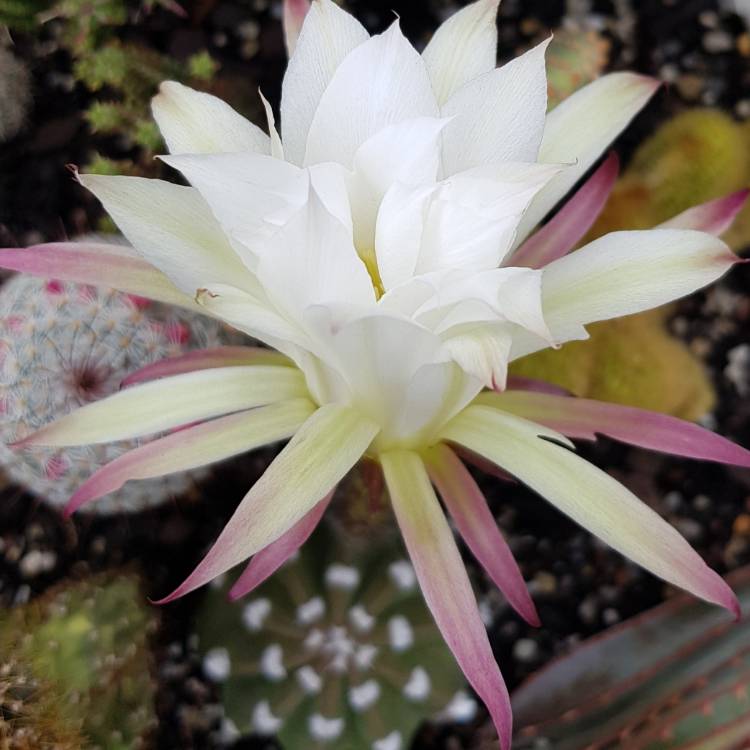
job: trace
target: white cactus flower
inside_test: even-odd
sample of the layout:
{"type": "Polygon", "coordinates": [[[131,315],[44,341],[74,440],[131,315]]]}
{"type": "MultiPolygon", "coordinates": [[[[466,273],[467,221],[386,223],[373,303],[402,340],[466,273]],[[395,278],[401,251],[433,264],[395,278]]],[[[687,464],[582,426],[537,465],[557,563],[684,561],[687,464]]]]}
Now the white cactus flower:
{"type": "Polygon", "coordinates": [[[508,362],[535,350],[586,337],[585,325],[667,303],[717,279],[737,260],[716,234],[730,223],[744,196],[733,196],[684,214],[660,229],[610,234],[568,255],[592,223],[617,172],[609,159],[543,229],[529,236],[655,92],[655,81],[625,72],[608,75],[583,88],[547,114],[544,44],[496,69],[496,0],[478,0],[446,20],[421,56],[402,35],[398,23],[372,38],[356,20],[330,0],[286,3],[287,43],[292,54],[281,92],[280,135],[268,104],[268,135],[218,99],[174,83],[164,83],[152,109],[171,153],[162,159],[186,178],[191,187],[135,177],[80,176],[132,243],[133,253],[95,246],[61,244],[0,252],[0,265],[28,272],[95,283],[201,310],[233,325],[285,355],[249,348],[244,358],[219,350],[149,368],[130,379],[142,382],[43,428],[24,442],[51,445],[118,440],[192,424],[114,462],[91,478],[72,498],[71,510],[132,480],[182,470],[291,437],[290,442],[246,496],[203,562],[167,600],[188,592],[255,554],[235,591],[249,591],[300,546],[320,518],[337,483],[365,453],[380,462],[414,568],[430,609],[470,683],[490,709],[504,748],[511,744],[510,704],[452,534],[431,484],[436,485],[461,534],[519,612],[534,623],[534,605],[477,487],[448,443],[464,447],[513,474],[623,553],[678,586],[736,611],[735,596],[673,529],[614,480],[576,456],[566,436],[591,439],[598,432],[647,447],[749,466],[748,452],[700,428],[659,415],[505,386],[508,362]]]}

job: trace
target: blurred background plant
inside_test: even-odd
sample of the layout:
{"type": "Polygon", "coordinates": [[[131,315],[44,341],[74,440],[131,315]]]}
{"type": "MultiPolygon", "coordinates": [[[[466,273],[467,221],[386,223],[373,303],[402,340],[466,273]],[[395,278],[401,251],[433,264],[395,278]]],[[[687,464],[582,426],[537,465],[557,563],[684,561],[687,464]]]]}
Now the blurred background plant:
{"type": "MultiPolygon", "coordinates": [[[[211,318],[111,290],[36,278],[20,274],[0,286],[0,400],[3,418],[0,422],[0,467],[8,477],[40,498],[62,509],[75,490],[96,470],[139,444],[142,440],[56,449],[38,448],[21,451],[8,447],[29,432],[91,401],[117,392],[126,376],[148,364],[198,348],[213,347],[243,338],[211,318]]],[[[208,471],[196,471],[130,483],[83,510],[96,513],[136,512],[187,494],[208,471]]]]}
{"type": "Polygon", "coordinates": [[[104,750],[133,750],[145,746],[144,741],[155,722],[154,698],[155,694],[149,640],[156,626],[156,611],[146,602],[137,577],[133,573],[113,572],[81,581],[64,581],[35,601],[5,612],[0,618],[0,740],[2,747],[17,750],[100,748],[104,750]]]}
{"type": "MultiPolygon", "coordinates": [[[[728,621],[726,614],[682,594],[672,600],[583,643],[527,681],[513,695],[516,735],[515,750],[530,750],[542,747],[558,750],[604,750],[626,747],[630,750],[730,750],[745,747],[750,733],[750,623],[747,618],[738,624],[728,621]]],[[[750,604],[750,567],[737,570],[728,578],[746,612],[750,604]]]]}
{"type": "Polygon", "coordinates": [[[252,731],[264,735],[277,734],[285,749],[305,748],[395,750],[408,747],[415,731],[424,719],[471,720],[477,703],[464,691],[464,682],[423,601],[413,569],[393,536],[378,534],[379,542],[355,544],[322,525],[294,558],[248,596],[236,602],[228,601],[229,583],[213,586],[198,611],[196,625],[206,676],[220,684],[225,714],[224,735],[235,736],[252,731]]]}

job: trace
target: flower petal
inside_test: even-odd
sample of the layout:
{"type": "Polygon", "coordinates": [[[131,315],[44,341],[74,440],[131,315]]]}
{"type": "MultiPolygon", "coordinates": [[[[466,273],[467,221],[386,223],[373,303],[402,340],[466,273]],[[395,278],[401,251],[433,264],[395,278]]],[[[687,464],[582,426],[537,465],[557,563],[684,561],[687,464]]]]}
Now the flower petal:
{"type": "MultiPolygon", "coordinates": [[[[536,162],[544,128],[547,99],[546,77],[544,56],[549,39],[503,66],[470,81],[458,90],[442,107],[441,116],[453,118],[445,129],[443,136],[443,175],[449,176],[476,166],[506,161],[521,162],[536,162]]],[[[540,161],[564,163],[565,160],[544,158],[540,161]]]]}
{"type": "Polygon", "coordinates": [[[232,248],[201,197],[196,190],[159,180],[125,176],[89,175],[79,175],[80,182],[96,196],[137,251],[172,280],[176,286],[190,296],[194,296],[196,290],[212,282],[224,282],[251,289],[255,287],[254,279],[232,248]]]}
{"type": "Polygon", "coordinates": [[[566,194],[600,156],[607,147],[646,104],[660,85],[658,81],[641,75],[625,72],[606,75],[581,88],[552,110],[547,117],[538,160],[545,162],[571,164],[570,168],[561,173],[537,196],[524,219],[518,238],[519,244],[533,228],[566,194]]]}
{"type": "Polygon", "coordinates": [[[70,515],[83,505],[117,490],[130,480],[146,479],[188,470],[213,463],[289,437],[294,433],[315,410],[315,406],[306,398],[272,404],[209,421],[168,435],[135,448],[99,469],[74,493],[65,509],[65,514],[70,515]]]}
{"type": "Polygon", "coordinates": [[[509,750],[512,731],[512,717],[508,692],[492,652],[485,628],[479,615],[475,597],[453,536],[433,490],[423,463],[417,454],[409,451],[392,451],[381,454],[380,458],[394,511],[426,602],[446,642],[471,685],[486,705],[494,722],[503,750],[509,750]]]}
{"type": "Polygon", "coordinates": [[[301,165],[304,158],[309,130],[322,96],[339,65],[350,52],[369,38],[369,34],[355,18],[340,8],[331,0],[315,0],[305,18],[283,81],[281,103],[281,116],[282,138],[287,159],[295,164],[301,165]]]}
{"type": "Polygon", "coordinates": [[[442,438],[458,443],[494,462],[511,473],[609,545],[661,578],[706,600],[721,605],[738,615],[737,599],[721,577],[711,570],[680,534],[651,509],[610,476],[559,445],[539,438],[546,428],[485,406],[469,406],[443,429],[442,438]]]}
{"type": "Polygon", "coordinates": [[[606,202],[618,176],[620,162],[614,151],[552,219],[523,243],[512,256],[507,265],[541,268],[572,250],[590,229],[606,202]]]}
{"type": "Polygon", "coordinates": [[[122,380],[121,387],[126,387],[144,382],[188,372],[222,367],[263,364],[270,365],[286,365],[291,364],[287,358],[273,350],[264,348],[247,346],[221,346],[192,351],[173,357],[166,358],[145,366],[131,373],[122,380]]]}
{"type": "Polygon", "coordinates": [[[160,380],[133,386],[101,400],[86,405],[58,419],[19,442],[18,446],[38,445],[53,446],[78,445],[123,440],[163,431],[204,419],[278,401],[307,396],[302,373],[294,368],[260,365],[219,368],[186,373],[160,380]]]}
{"type": "Polygon", "coordinates": [[[304,20],[311,7],[310,0],[284,0],[283,7],[283,24],[286,47],[288,56],[291,57],[294,53],[304,20]]]}
{"type": "Polygon", "coordinates": [[[495,68],[497,55],[497,30],[496,19],[499,0],[478,0],[456,12],[437,29],[422,54],[438,102],[441,106],[459,88],[470,81],[495,68]]]}
{"type": "Polygon", "coordinates": [[[670,220],[659,225],[660,228],[691,229],[710,233],[719,236],[730,228],[734,220],[746,203],[750,189],[745,189],[688,209],[670,220]]]}
{"type": "Polygon", "coordinates": [[[655,451],[697,459],[750,467],[750,451],[717,434],[692,423],[666,415],[641,409],[586,399],[525,391],[507,391],[501,394],[480,394],[474,403],[493,407],[547,426],[573,438],[594,440],[598,434],[655,451]]]}
{"type": "Polygon", "coordinates": [[[245,569],[229,591],[229,598],[234,601],[249,593],[274,573],[305,543],[315,529],[322,518],[334,494],[333,489],[292,527],[280,537],[254,555],[245,569]]]}
{"type": "Polygon", "coordinates": [[[170,304],[193,309],[197,307],[192,297],[179,290],[168,277],[138,256],[134,251],[126,247],[105,243],[76,242],[42,244],[23,249],[19,248],[0,249],[0,267],[36,276],[118,289],[123,292],[170,304]]]}
{"type": "Polygon", "coordinates": [[[263,94],[259,88],[259,94],[265,111],[270,138],[270,154],[274,159],[284,160],[284,151],[282,143],[276,127],[275,117],[271,105],[263,94]]]}
{"type": "Polygon", "coordinates": [[[343,477],[361,457],[379,431],[378,427],[353,409],[329,403],[317,410],[298,431],[244,498],[212,547],[190,576],[172,593],[157,603],[167,603],[201,586],[276,541],[306,515],[343,477]]]}
{"type": "Polygon", "coordinates": [[[507,543],[503,537],[480,489],[462,462],[448,446],[440,444],[426,452],[425,461],[430,478],[436,486],[462,537],[480,563],[517,612],[531,625],[537,627],[540,623],[538,615],[519,568],[507,543]]]}
{"type": "Polygon", "coordinates": [[[249,151],[266,154],[270,152],[270,137],[219,98],[193,89],[174,81],[164,81],[159,88],[159,94],[152,99],[152,113],[171,153],[212,153],[249,151]]]}
{"type": "Polygon", "coordinates": [[[401,33],[398,22],[394,22],[387,31],[370,39],[354,49],[341,63],[322,96],[309,130],[304,163],[308,165],[330,161],[338,162],[349,168],[353,166],[354,156],[361,145],[383,128],[406,120],[423,117],[437,118],[439,113],[427,72],[421,57],[401,33]]]}
{"type": "MultiPolygon", "coordinates": [[[[555,340],[559,342],[586,337],[582,325],[627,315],[659,306],[688,294],[714,281],[726,272],[738,259],[721,240],[705,233],[688,230],[655,229],[644,231],[615,232],[600,238],[582,248],[547,265],[543,270],[543,299],[544,317],[555,340]]],[[[547,346],[539,339],[518,336],[514,340],[513,359],[547,346]]]]}

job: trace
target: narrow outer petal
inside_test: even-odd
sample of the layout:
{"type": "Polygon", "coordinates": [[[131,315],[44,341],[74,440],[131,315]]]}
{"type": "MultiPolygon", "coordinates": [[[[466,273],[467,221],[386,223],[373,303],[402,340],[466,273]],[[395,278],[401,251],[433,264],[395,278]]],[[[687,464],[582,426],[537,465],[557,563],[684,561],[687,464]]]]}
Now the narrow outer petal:
{"type": "Polygon", "coordinates": [[[234,601],[249,593],[271,576],[305,543],[317,526],[326,510],[335,492],[331,491],[304,516],[283,535],[253,556],[245,569],[229,591],[229,598],[234,601]]]}
{"type": "Polygon", "coordinates": [[[291,436],[316,409],[308,399],[297,399],[254,409],[203,423],[150,442],[126,453],[98,470],[74,493],[65,509],[65,514],[70,515],[83,505],[121,488],[127,481],[157,477],[204,466],[291,436]]]}
{"type": "Polygon", "coordinates": [[[191,351],[185,354],[163,359],[132,372],[121,382],[121,387],[126,387],[140,383],[189,372],[224,367],[250,365],[272,365],[287,366],[293,364],[285,356],[273,350],[258,347],[242,346],[220,346],[199,350],[191,351]]]}
{"type": "Polygon", "coordinates": [[[196,589],[276,541],[306,515],[319,500],[330,492],[365,452],[378,432],[378,427],[352,409],[334,404],[329,404],[318,409],[299,430],[244,498],[212,547],[190,576],[173,593],[156,603],[167,603],[196,589]]]}
{"type": "Polygon", "coordinates": [[[495,68],[497,53],[497,30],[496,19],[499,0],[478,0],[453,14],[437,29],[424,51],[423,56],[438,104],[442,105],[456,90],[469,81],[495,68]]]}
{"type": "Polygon", "coordinates": [[[691,229],[710,233],[719,236],[730,228],[734,220],[746,203],[750,189],[745,189],[688,209],[670,220],[659,225],[660,228],[691,229]]]}
{"type": "Polygon", "coordinates": [[[294,368],[270,366],[239,366],[190,372],[128,388],[101,400],[88,404],[42,428],[16,444],[16,448],[34,445],[57,446],[89,444],[123,440],[160,432],[200,420],[287,399],[307,397],[303,374],[294,368]]]}
{"type": "Polygon", "coordinates": [[[552,110],[547,117],[538,159],[544,162],[570,164],[569,168],[556,177],[534,200],[520,227],[517,240],[519,244],[556,204],[562,199],[656,92],[660,83],[653,79],[631,73],[624,72],[605,75],[580,89],[552,110]]]}
{"type": "Polygon", "coordinates": [[[310,9],[310,0],[284,0],[283,9],[283,24],[287,53],[289,57],[293,56],[305,17],[310,9]]]}
{"type": "Polygon", "coordinates": [[[128,248],[104,243],[65,242],[42,244],[26,248],[16,248],[0,249],[0,267],[36,276],[117,289],[126,293],[195,310],[199,308],[192,298],[181,291],[167,277],[128,248]]]}
{"type": "Polygon", "coordinates": [[[498,733],[502,750],[509,750],[512,736],[512,717],[508,692],[492,652],[485,628],[479,615],[475,598],[459,552],[450,529],[433,490],[424,465],[417,454],[409,451],[391,451],[381,454],[380,458],[395,514],[427,604],[443,636],[469,682],[487,706],[498,733]]]}
{"type": "Polygon", "coordinates": [[[270,150],[269,136],[217,97],[198,91],[173,81],[167,81],[160,85],[159,94],[152,99],[152,113],[171,153],[210,153],[250,151],[267,154],[270,150]]]}
{"type": "Polygon", "coordinates": [[[197,190],[160,180],[126,176],[113,176],[86,174],[79,176],[80,183],[95,195],[139,254],[165,274],[187,295],[194,296],[198,289],[215,282],[223,282],[251,290],[257,286],[252,276],[232,248],[223,231],[212,215],[210,209],[197,190]]]}
{"type": "Polygon", "coordinates": [[[617,178],[619,170],[619,159],[614,151],[556,215],[546,224],[529,238],[512,256],[506,265],[540,268],[570,252],[586,234],[593,224],[606,203],[617,178]]]}
{"type": "Polygon", "coordinates": [[[442,437],[473,450],[511,473],[609,545],[659,577],[708,601],[722,606],[739,616],[739,606],[736,596],[718,574],[711,570],[680,534],[649,507],[610,476],[559,445],[539,438],[546,428],[485,406],[475,405],[468,408],[444,428],[442,437]]]}
{"type": "Polygon", "coordinates": [[[717,434],[692,423],[666,415],[641,409],[586,399],[525,391],[507,391],[501,394],[481,394],[474,403],[490,406],[547,426],[573,438],[595,439],[598,434],[655,451],[697,459],[750,467],[750,451],[717,434]]]}
{"type": "Polygon", "coordinates": [[[436,486],[463,539],[511,605],[529,624],[536,627],[540,625],[539,617],[520,570],[507,543],[503,537],[480,489],[462,462],[448,446],[440,444],[425,453],[425,463],[431,479],[436,486]]]}

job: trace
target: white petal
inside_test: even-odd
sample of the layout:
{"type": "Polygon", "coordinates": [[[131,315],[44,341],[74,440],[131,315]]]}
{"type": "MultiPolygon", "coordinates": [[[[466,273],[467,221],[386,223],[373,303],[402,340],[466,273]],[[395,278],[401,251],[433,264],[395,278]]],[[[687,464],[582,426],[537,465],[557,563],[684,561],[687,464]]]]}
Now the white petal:
{"type": "Polygon", "coordinates": [[[544,497],[577,522],[617,550],[656,575],[701,597],[736,611],[736,600],[723,580],[707,566],[681,535],[648,506],[610,476],[566,449],[538,437],[546,432],[545,428],[484,406],[471,406],[446,427],[443,437],[463,445],[511,473],[544,497]]]}
{"type": "Polygon", "coordinates": [[[270,150],[269,136],[219,98],[192,89],[174,81],[166,81],[160,85],[159,94],[152,99],[152,112],[171,153],[211,153],[248,151],[267,154],[270,150]]]}
{"type": "Polygon", "coordinates": [[[271,105],[259,89],[259,94],[265,111],[270,139],[270,153],[273,158],[284,160],[284,151],[281,140],[276,127],[275,118],[271,105]]]}
{"type": "Polygon", "coordinates": [[[272,228],[267,222],[273,221],[284,222],[306,199],[309,179],[307,173],[291,164],[268,156],[244,153],[231,154],[181,155],[162,157],[167,164],[179,170],[200,193],[227,235],[235,241],[235,245],[250,268],[256,263],[259,246],[272,228]]]}
{"type": "Polygon", "coordinates": [[[499,0],[478,0],[455,13],[437,29],[423,53],[423,57],[439,104],[443,104],[456,90],[469,81],[495,68],[497,51],[497,33],[496,18],[499,0]]]}
{"type": "Polygon", "coordinates": [[[357,20],[341,9],[331,0],[315,0],[306,16],[283,82],[281,104],[282,138],[287,159],[296,164],[301,164],[304,157],[309,129],[321,98],[339,64],[353,49],[367,40],[370,36],[357,20]]]}
{"type": "MultiPolygon", "coordinates": [[[[444,131],[443,174],[450,175],[480,165],[501,161],[536,162],[543,133],[547,100],[547,90],[544,55],[549,39],[526,53],[499,68],[470,81],[456,92],[441,109],[442,116],[455,116],[444,131]]],[[[544,161],[561,161],[554,159],[544,159],[544,161]]]]}
{"type": "Polygon", "coordinates": [[[386,32],[372,38],[352,51],[338,67],[322,97],[309,130],[305,160],[306,165],[334,160],[351,168],[357,149],[369,138],[387,126],[418,117],[438,117],[438,111],[427,72],[421,58],[401,32],[395,21],[386,32]]]}
{"type": "Polygon", "coordinates": [[[375,248],[378,268],[384,288],[389,290],[407,281],[413,276],[422,246],[422,240],[428,210],[435,192],[439,186],[433,185],[414,187],[396,183],[386,193],[379,207],[375,227],[375,248]]]}
{"type": "Polygon", "coordinates": [[[147,260],[164,273],[185,293],[193,297],[198,289],[214,282],[226,282],[250,290],[256,286],[254,278],[235,253],[199,193],[193,189],[158,180],[124,176],[79,175],[80,182],[94,193],[131,243],[147,260]]]}
{"type": "Polygon", "coordinates": [[[630,73],[615,73],[606,75],[582,88],[553,109],[547,117],[539,155],[539,161],[570,164],[570,168],[561,173],[534,201],[525,219],[517,242],[522,241],[534,227],[567,193],[639,111],[644,107],[660,84],[653,79],[630,73]]]}
{"type": "Polygon", "coordinates": [[[476,377],[488,388],[504,389],[507,375],[509,353],[511,348],[511,336],[509,331],[490,326],[480,326],[471,331],[449,338],[444,345],[451,357],[462,369],[476,377]]]}
{"type": "MultiPolygon", "coordinates": [[[[543,270],[544,316],[555,340],[560,342],[583,337],[581,327],[588,323],[631,314],[659,306],[688,294],[720,277],[737,259],[722,241],[709,234],[688,230],[657,229],[653,230],[611,233],[548,265],[543,270]]],[[[513,359],[545,346],[540,341],[518,341],[514,342],[513,359]]]]}
{"type": "Polygon", "coordinates": [[[383,128],[363,144],[354,155],[354,170],[349,179],[349,190],[354,223],[355,243],[361,255],[372,256],[375,252],[375,237],[377,216],[383,197],[391,187],[398,183],[417,186],[434,182],[438,172],[440,157],[440,134],[447,121],[436,118],[423,117],[409,120],[383,128]]]}
{"type": "Polygon", "coordinates": [[[375,303],[375,294],[367,269],[357,254],[352,241],[351,232],[326,209],[315,191],[311,189],[308,203],[272,236],[274,251],[262,257],[258,267],[258,277],[271,300],[292,319],[302,320],[304,310],[313,305],[338,306],[362,306],[375,303]]]}

